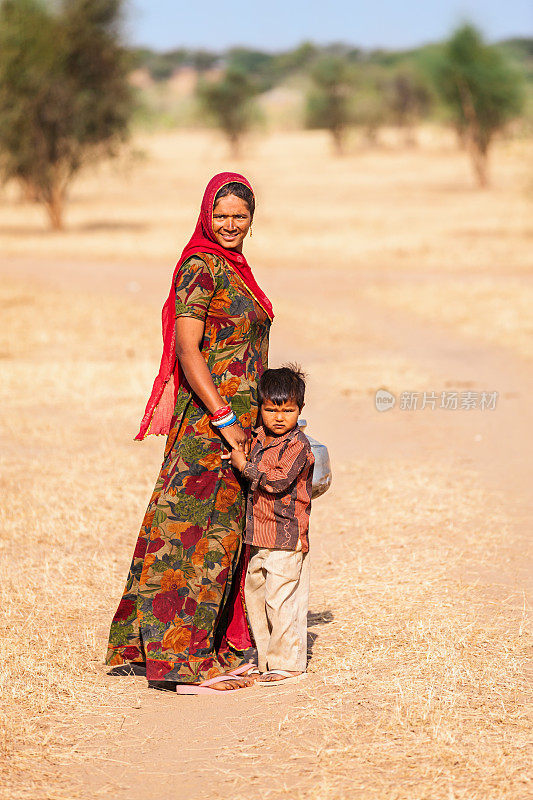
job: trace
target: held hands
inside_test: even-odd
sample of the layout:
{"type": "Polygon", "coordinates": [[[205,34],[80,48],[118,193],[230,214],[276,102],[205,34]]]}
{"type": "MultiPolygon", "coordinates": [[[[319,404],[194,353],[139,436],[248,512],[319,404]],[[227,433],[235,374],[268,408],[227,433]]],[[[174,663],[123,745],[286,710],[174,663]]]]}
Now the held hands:
{"type": "MultiPolygon", "coordinates": [[[[232,453],[237,452],[241,453],[246,461],[246,455],[250,452],[251,444],[249,435],[244,431],[238,423],[237,418],[230,405],[226,404],[208,416],[212,425],[216,427],[231,449],[232,453]]],[[[229,453],[224,453],[221,458],[226,461],[233,456],[229,453]]]]}
{"type": "Polygon", "coordinates": [[[242,450],[232,449],[230,458],[231,460],[231,464],[237,469],[242,472],[245,465],[247,463],[247,459],[245,454],[242,450]]]}
{"type": "MultiPolygon", "coordinates": [[[[232,449],[230,457],[232,466],[242,472],[247,461],[246,456],[243,451],[232,449]]],[[[265,491],[272,494],[276,491],[268,484],[264,486],[265,491]]]]}
{"type": "Polygon", "coordinates": [[[225,439],[232,450],[242,451],[246,456],[250,451],[251,444],[250,439],[246,433],[242,429],[239,424],[236,423],[220,429],[220,432],[225,439]]]}

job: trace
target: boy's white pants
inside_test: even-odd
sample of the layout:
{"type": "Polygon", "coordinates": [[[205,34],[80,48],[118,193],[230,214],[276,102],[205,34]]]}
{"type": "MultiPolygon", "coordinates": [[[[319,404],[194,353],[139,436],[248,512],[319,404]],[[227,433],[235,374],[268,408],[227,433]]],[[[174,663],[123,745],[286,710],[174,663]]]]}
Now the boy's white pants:
{"type": "Polygon", "coordinates": [[[262,672],[268,669],[279,669],[291,671],[305,671],[307,664],[307,621],[310,569],[309,553],[302,553],[300,541],[295,551],[278,550],[251,546],[251,555],[245,582],[245,597],[247,611],[258,651],[258,668],[262,672]]]}

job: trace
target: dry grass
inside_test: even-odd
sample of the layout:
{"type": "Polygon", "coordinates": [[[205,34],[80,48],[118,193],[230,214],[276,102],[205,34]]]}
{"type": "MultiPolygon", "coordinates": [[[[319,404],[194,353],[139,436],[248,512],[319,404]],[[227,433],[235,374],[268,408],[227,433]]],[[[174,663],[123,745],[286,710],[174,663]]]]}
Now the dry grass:
{"type": "MultiPolygon", "coordinates": [[[[208,133],[154,135],[137,144],[147,156],[87,174],[74,187],[65,234],[45,235],[39,208],[13,202],[13,187],[0,199],[0,249],[9,255],[33,258],[53,277],[56,260],[72,262],[72,291],[44,289],[40,282],[5,281],[0,291],[4,324],[0,333],[2,470],[0,622],[3,798],[63,800],[99,795],[79,785],[79,762],[93,762],[104,740],[111,760],[125,757],[138,720],[134,716],[145,684],[134,679],[110,680],[102,663],[109,622],[122,588],[136,532],[160,464],[162,440],[132,441],[160,351],[159,316],[144,295],[86,294],[79,289],[74,265],[81,259],[134,260],[167,266],[192,227],[202,182],[217,170],[236,167],[252,177],[262,198],[248,252],[262,280],[269,268],[277,288],[278,331],[290,331],[293,344],[305,352],[311,393],[322,387],[356,398],[382,384],[396,390],[430,385],[434,378],[422,365],[388,348],[385,310],[370,333],[371,315],[353,314],[350,296],[342,308],[320,303],[320,282],[310,291],[307,283],[336,269],[348,271],[360,310],[368,297],[377,308],[391,306],[448,323],[453,330],[530,356],[527,333],[530,298],[525,275],[530,266],[529,185],[522,167],[529,143],[499,143],[494,157],[494,190],[472,190],[465,156],[430,137],[418,152],[356,150],[343,162],[333,160],[322,134],[288,134],[254,142],[242,163],[228,164],[223,146],[208,133]],[[305,280],[301,291],[286,299],[282,294],[287,267],[305,280]]],[[[529,795],[523,667],[528,640],[523,599],[501,585],[489,587],[469,582],[467,575],[504,568],[513,546],[513,526],[504,497],[487,493],[479,475],[461,470],[441,452],[428,460],[422,445],[419,460],[356,461],[335,467],[335,486],[314,509],[313,652],[311,681],[297,690],[279,689],[288,717],[279,725],[266,719],[252,742],[219,746],[214,796],[279,798],[389,800],[516,800],[529,795]]],[[[129,796],[126,791],[100,789],[100,796],[129,796]]],[[[205,764],[200,758],[191,766],[201,777],[205,764]]]]}
{"type": "Polygon", "coordinates": [[[72,188],[67,214],[67,231],[47,236],[42,208],[18,201],[18,186],[8,187],[0,201],[0,251],[5,254],[73,259],[88,258],[160,260],[167,266],[189,236],[197,215],[202,188],[213,173],[231,168],[249,175],[259,196],[253,239],[246,246],[252,264],[275,269],[316,267],[324,271],[336,266],[362,273],[388,269],[393,273],[470,272],[482,274],[504,271],[511,275],[531,269],[531,175],[523,169],[532,149],[528,140],[497,143],[492,157],[493,188],[486,192],[473,188],[467,157],[453,145],[429,138],[421,148],[410,150],[394,147],[356,150],[344,159],[332,158],[328,137],[322,132],[276,134],[252,141],[240,162],[228,158],[225,144],[211,131],[157,133],[136,140],[128,156],[83,175],[72,188]]]}
{"type": "Polygon", "coordinates": [[[527,690],[523,669],[531,645],[523,596],[501,589],[488,599],[486,588],[466,584],[453,575],[457,566],[482,568],[504,559],[508,521],[498,509],[498,497],[482,493],[473,474],[454,474],[443,466],[436,471],[412,463],[388,463],[385,477],[382,465],[358,462],[345,466],[335,485],[343,505],[317,501],[313,526],[315,547],[312,607],[319,622],[310,670],[316,679],[307,691],[301,690],[296,711],[289,711],[283,724],[243,749],[250,767],[245,778],[234,769],[225,770],[238,798],[250,797],[247,780],[267,798],[282,798],[290,789],[301,800],[364,798],[403,800],[487,800],[530,797],[531,718],[526,704],[527,690]],[[320,537],[335,530],[340,538],[332,553],[320,548],[320,537]],[[283,764],[279,764],[279,750],[291,753],[283,764]]]}
{"type": "Polygon", "coordinates": [[[417,314],[424,318],[442,323],[470,338],[508,347],[528,359],[533,358],[533,322],[531,312],[533,304],[533,284],[524,277],[519,278],[504,276],[494,277],[476,277],[472,279],[438,279],[422,283],[413,281],[386,283],[365,287],[365,294],[374,301],[417,314]]]}
{"type": "Polygon", "coordinates": [[[71,787],[60,793],[61,775],[49,765],[61,754],[75,751],[99,730],[115,727],[121,706],[131,707],[130,689],[124,695],[102,682],[102,630],[127,567],[131,538],[150,487],[143,477],[150,444],[143,454],[130,443],[124,424],[134,398],[145,388],[150,367],[143,359],[142,342],[150,339],[141,335],[135,363],[124,353],[125,331],[134,326],[143,334],[139,311],[118,301],[41,291],[11,283],[3,288],[0,299],[5,325],[2,330],[2,428],[3,448],[1,530],[2,583],[0,587],[2,618],[0,682],[6,722],[1,746],[10,763],[4,785],[7,797],[44,796],[73,797],[71,787]],[[107,539],[113,531],[118,502],[121,508],[120,533],[124,534],[119,558],[108,550],[107,539]],[[100,716],[87,727],[84,717],[100,707],[100,716]],[[114,321],[120,313],[123,326],[120,339],[114,321]],[[33,761],[40,765],[38,770],[30,769],[33,761]],[[76,738],[72,739],[72,725],[76,725],[76,738]],[[19,770],[25,774],[21,784],[19,770]]]}
{"type": "MultiPolygon", "coordinates": [[[[511,798],[526,797],[526,724],[521,670],[527,641],[521,599],[496,594],[489,604],[486,593],[453,577],[454,566],[479,568],[505,559],[506,520],[499,498],[484,494],[475,475],[457,472],[451,464],[388,463],[385,476],[381,464],[357,462],[337,469],[335,490],[316,504],[314,515],[315,569],[312,606],[319,622],[311,670],[316,679],[299,693],[296,706],[277,730],[262,729],[254,746],[221,753],[217,760],[225,796],[246,791],[246,797],[283,797],[287,781],[298,798],[323,798],[511,798]]],[[[8,764],[5,798],[43,797],[60,800],[87,795],[74,779],[76,762],[95,755],[93,742],[105,738],[108,749],[122,747],[135,723],[130,710],[140,703],[138,681],[109,682],[102,664],[108,621],[121,590],[135,532],[159,464],[160,443],[151,441],[139,448],[130,438],[151,372],[149,356],[157,346],[155,331],[144,330],[139,308],[115,299],[33,290],[11,283],[0,298],[8,317],[1,346],[4,370],[3,397],[5,453],[3,495],[1,683],[5,718],[3,748],[8,764]],[[140,334],[134,359],[125,350],[133,326],[140,334]]]]}
{"type": "MultiPolygon", "coordinates": [[[[408,386],[429,386],[434,378],[430,372],[406,358],[391,354],[387,347],[387,334],[378,335],[377,344],[383,347],[369,352],[368,342],[370,333],[367,327],[368,320],[353,312],[343,312],[335,303],[317,304],[316,295],[306,299],[302,292],[302,297],[289,300],[280,295],[275,298],[275,308],[278,324],[283,323],[284,327],[298,332],[297,344],[309,352],[309,357],[305,363],[305,369],[308,374],[308,384],[311,391],[321,386],[328,386],[330,395],[357,396],[372,394],[378,388],[385,385],[392,391],[399,391],[408,386]]],[[[286,348],[289,353],[293,343],[287,342],[286,348]]]]}

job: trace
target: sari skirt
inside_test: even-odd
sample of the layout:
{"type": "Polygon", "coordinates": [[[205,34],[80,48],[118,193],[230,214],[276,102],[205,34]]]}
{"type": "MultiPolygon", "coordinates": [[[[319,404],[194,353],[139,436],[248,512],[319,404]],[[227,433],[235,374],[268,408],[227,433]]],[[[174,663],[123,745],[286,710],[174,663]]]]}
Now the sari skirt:
{"type": "Polygon", "coordinates": [[[180,414],[173,419],[165,450],[164,461],[145,515],[136,544],[124,591],[111,625],[106,663],[111,666],[133,663],[145,664],[147,680],[195,683],[219,675],[244,663],[250,658],[252,645],[245,616],[242,586],[247,553],[242,543],[245,512],[245,501],[242,480],[222,454],[226,449],[218,433],[214,432],[204,411],[193,402],[188,402],[180,414]]]}

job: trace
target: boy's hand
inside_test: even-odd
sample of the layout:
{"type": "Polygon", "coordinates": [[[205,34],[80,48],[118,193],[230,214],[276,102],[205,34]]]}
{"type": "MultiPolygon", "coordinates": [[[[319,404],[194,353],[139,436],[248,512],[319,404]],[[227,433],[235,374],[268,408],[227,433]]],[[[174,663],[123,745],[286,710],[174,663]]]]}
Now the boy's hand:
{"type": "Polygon", "coordinates": [[[245,453],[241,450],[232,449],[231,454],[231,462],[234,467],[240,471],[244,468],[244,465],[248,462],[245,453]]]}

